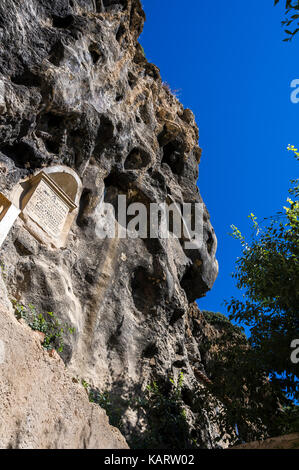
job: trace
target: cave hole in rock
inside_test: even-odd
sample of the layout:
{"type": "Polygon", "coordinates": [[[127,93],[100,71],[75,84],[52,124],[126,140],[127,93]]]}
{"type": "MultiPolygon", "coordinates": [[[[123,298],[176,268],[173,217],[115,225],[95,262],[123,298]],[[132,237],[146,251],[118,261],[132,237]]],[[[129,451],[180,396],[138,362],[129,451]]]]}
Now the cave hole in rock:
{"type": "Polygon", "coordinates": [[[124,24],[120,24],[120,25],[117,31],[116,35],[116,39],[119,43],[121,39],[126,32],[126,28],[125,28],[124,24]]]}
{"type": "Polygon", "coordinates": [[[17,142],[11,145],[5,145],[1,147],[1,151],[15,162],[16,166],[22,168],[28,161],[30,164],[30,169],[34,169],[41,166],[42,160],[43,159],[38,157],[33,147],[29,143],[25,142],[17,142]]]}
{"type": "Polygon", "coordinates": [[[115,215],[119,223],[123,228],[127,229],[127,225],[134,217],[134,215],[127,215],[126,219],[124,222],[121,217],[119,219],[119,205],[118,196],[122,195],[126,195],[126,205],[125,212],[128,208],[128,205],[132,202],[144,202],[139,196],[138,191],[134,192],[133,201],[129,194],[129,190],[132,189],[135,180],[134,175],[126,172],[121,172],[117,169],[112,169],[110,173],[104,180],[105,189],[104,192],[104,202],[110,204],[114,207],[115,215]]]}
{"type": "Polygon", "coordinates": [[[47,151],[51,153],[58,154],[59,152],[62,141],[62,136],[64,128],[64,117],[56,114],[49,112],[40,116],[38,124],[38,129],[40,137],[42,138],[47,151]]]}
{"type": "Polygon", "coordinates": [[[54,27],[62,29],[66,29],[72,26],[74,22],[74,16],[72,15],[67,15],[63,17],[62,16],[52,15],[52,23],[54,27]]]}
{"type": "Polygon", "coordinates": [[[135,147],[129,154],[125,161],[124,166],[125,170],[136,170],[144,168],[151,162],[151,158],[149,154],[143,149],[141,148],[135,147]]]}
{"type": "Polygon", "coordinates": [[[165,163],[170,167],[173,173],[179,176],[183,175],[184,167],[184,157],[181,151],[180,150],[179,144],[175,141],[169,143],[163,147],[163,153],[162,164],[165,163]]]}
{"type": "Polygon", "coordinates": [[[146,125],[149,125],[151,122],[152,121],[151,116],[149,112],[148,108],[146,104],[139,106],[139,111],[141,118],[146,125]]]}
{"type": "Polygon", "coordinates": [[[116,7],[123,9],[127,8],[128,4],[128,0],[102,0],[102,1],[104,8],[111,9],[118,8],[116,7]]]}
{"type": "Polygon", "coordinates": [[[55,43],[50,52],[49,58],[48,59],[52,64],[56,66],[60,66],[61,63],[64,58],[64,47],[61,41],[59,41],[55,43]]]}
{"type": "MultiPolygon", "coordinates": [[[[185,273],[182,278],[180,282],[180,283],[182,287],[186,292],[186,293],[189,292],[190,288],[190,286],[196,277],[195,269],[192,264],[191,266],[190,266],[186,269],[185,273]]],[[[187,296],[189,299],[188,293],[187,296]]]]}
{"type": "Polygon", "coordinates": [[[98,52],[96,44],[91,44],[89,47],[89,52],[91,56],[92,60],[94,64],[97,64],[100,59],[103,56],[98,52]]]}
{"type": "Polygon", "coordinates": [[[114,208],[116,217],[118,213],[118,209],[117,198],[120,193],[121,194],[126,193],[128,188],[128,184],[124,183],[123,179],[120,174],[116,170],[112,170],[108,176],[104,180],[104,202],[111,204],[114,208]]]}
{"type": "Polygon", "coordinates": [[[172,366],[178,369],[182,369],[182,368],[186,367],[186,361],[183,359],[179,359],[181,360],[177,360],[173,362],[172,366]]]}
{"type": "Polygon", "coordinates": [[[104,183],[106,190],[112,187],[118,188],[119,183],[120,181],[118,175],[116,171],[111,171],[111,173],[104,179],[104,183]]]}
{"type": "Polygon", "coordinates": [[[80,199],[78,215],[76,221],[76,222],[79,227],[83,227],[86,223],[86,211],[90,204],[91,199],[92,195],[92,191],[88,188],[84,188],[80,199]]]}
{"type": "Polygon", "coordinates": [[[72,123],[72,128],[69,128],[67,135],[67,142],[68,152],[65,154],[69,161],[68,165],[70,166],[75,165],[77,169],[81,164],[89,158],[89,154],[86,150],[86,146],[87,136],[89,135],[89,131],[88,127],[84,121],[80,125],[77,120],[72,123]]]}
{"type": "Polygon", "coordinates": [[[156,285],[154,285],[153,281],[149,272],[143,267],[137,267],[134,272],[131,281],[131,286],[133,299],[135,306],[139,311],[149,313],[153,307],[157,305],[158,300],[159,296],[159,291],[156,285]]]}
{"type": "Polygon", "coordinates": [[[117,93],[116,96],[116,102],[118,102],[122,101],[124,97],[122,93],[117,93]]]}
{"type": "Polygon", "coordinates": [[[206,293],[208,289],[206,285],[202,279],[200,272],[200,270],[193,265],[190,265],[181,279],[180,282],[181,287],[185,290],[187,298],[190,303],[201,297],[206,293]]]}
{"type": "Polygon", "coordinates": [[[184,345],[181,343],[177,343],[175,350],[176,354],[181,355],[185,354],[184,353],[184,345]]]}
{"type": "Polygon", "coordinates": [[[117,124],[116,128],[118,133],[121,133],[124,129],[124,127],[121,121],[120,120],[117,124]]]}
{"type": "Polygon", "coordinates": [[[184,310],[179,308],[175,308],[172,314],[169,322],[172,327],[178,320],[180,320],[184,315],[184,310]]]}
{"type": "Polygon", "coordinates": [[[100,156],[105,149],[110,145],[113,139],[114,135],[114,125],[110,118],[106,116],[102,116],[100,121],[100,125],[98,131],[95,144],[94,153],[96,156],[100,156]]]}
{"type": "Polygon", "coordinates": [[[121,171],[117,168],[113,168],[108,176],[104,180],[106,191],[110,188],[116,188],[119,192],[124,194],[128,193],[129,189],[133,187],[138,177],[136,174],[127,172],[121,171]]]}
{"type": "Polygon", "coordinates": [[[207,238],[206,242],[208,253],[211,255],[214,244],[214,240],[212,232],[209,229],[207,232],[207,238]]]}
{"type": "Polygon", "coordinates": [[[149,343],[143,351],[142,356],[149,359],[152,358],[158,354],[159,350],[156,344],[157,343],[152,342],[150,343],[149,343]]]}
{"type": "Polygon", "coordinates": [[[57,154],[59,153],[60,145],[59,143],[53,140],[49,139],[44,139],[44,144],[46,148],[46,150],[50,153],[57,154]]]}
{"type": "Polygon", "coordinates": [[[21,85],[29,87],[40,87],[42,82],[41,77],[32,72],[28,69],[24,69],[20,74],[15,75],[11,77],[11,81],[15,84],[17,85],[21,85]]]}
{"type": "Polygon", "coordinates": [[[129,72],[128,75],[128,83],[131,89],[133,89],[136,85],[138,80],[138,76],[137,78],[132,72],[129,72]]]}
{"type": "MultiPolygon", "coordinates": [[[[158,188],[165,192],[167,191],[167,186],[166,184],[164,175],[161,172],[155,168],[151,167],[148,171],[149,176],[152,178],[152,182],[151,183],[153,186],[158,188]]],[[[173,202],[172,200],[171,203],[173,202]]]]}
{"type": "Polygon", "coordinates": [[[26,247],[17,239],[13,242],[15,247],[15,248],[19,256],[29,256],[33,254],[31,250],[26,247]]]}
{"type": "Polygon", "coordinates": [[[182,389],[182,399],[185,404],[190,407],[192,407],[194,402],[194,392],[188,388],[184,387],[182,389]]]}
{"type": "Polygon", "coordinates": [[[31,120],[27,119],[23,119],[21,122],[18,138],[21,139],[27,135],[30,129],[32,122],[31,120]]]}
{"type": "Polygon", "coordinates": [[[51,131],[55,129],[60,129],[62,126],[64,121],[64,117],[60,115],[56,114],[52,112],[47,112],[41,116],[40,125],[46,130],[51,131]]]}

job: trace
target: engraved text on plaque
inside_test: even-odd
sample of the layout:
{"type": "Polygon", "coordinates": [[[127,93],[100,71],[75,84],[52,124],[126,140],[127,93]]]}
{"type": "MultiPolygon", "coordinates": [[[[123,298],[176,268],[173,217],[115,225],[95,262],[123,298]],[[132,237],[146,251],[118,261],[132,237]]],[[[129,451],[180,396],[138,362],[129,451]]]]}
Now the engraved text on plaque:
{"type": "Polygon", "coordinates": [[[40,226],[51,236],[55,238],[59,236],[63,228],[69,213],[69,207],[49,185],[45,181],[41,180],[38,185],[33,195],[26,206],[26,211],[33,220],[40,226]]]}

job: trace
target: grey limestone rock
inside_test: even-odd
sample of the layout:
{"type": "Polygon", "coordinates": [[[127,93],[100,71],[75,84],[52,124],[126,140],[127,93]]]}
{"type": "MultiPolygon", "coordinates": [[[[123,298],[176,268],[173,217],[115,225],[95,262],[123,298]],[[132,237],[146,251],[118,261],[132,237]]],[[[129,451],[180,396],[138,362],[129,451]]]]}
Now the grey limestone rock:
{"type": "MultiPolygon", "coordinates": [[[[155,377],[166,378],[184,371],[185,387],[191,393],[198,384],[193,369],[193,363],[204,364],[200,351],[200,341],[189,328],[190,305],[212,288],[218,272],[218,266],[215,256],[217,242],[208,211],[204,206],[203,244],[196,250],[186,250],[181,239],[101,239],[96,236],[98,209],[104,194],[106,202],[114,203],[117,194],[127,195],[128,202],[141,202],[146,205],[170,201],[196,203],[202,201],[197,184],[200,151],[198,144],[198,129],[191,111],[183,107],[162,82],[158,68],[147,61],[138,40],[146,16],[138,0],[2,0],[0,6],[0,189],[7,196],[18,182],[46,167],[64,165],[76,171],[83,183],[78,213],[69,233],[66,246],[55,251],[39,243],[17,221],[2,248],[0,256],[7,269],[6,282],[10,296],[25,304],[32,303],[40,312],[53,311],[76,329],[76,334],[68,336],[62,357],[70,372],[102,390],[110,390],[121,396],[136,395],[155,377]]],[[[215,430],[208,419],[202,425],[199,440],[204,447],[214,447],[215,430]]],[[[127,429],[133,426],[134,418],[124,410],[127,429]]]]}

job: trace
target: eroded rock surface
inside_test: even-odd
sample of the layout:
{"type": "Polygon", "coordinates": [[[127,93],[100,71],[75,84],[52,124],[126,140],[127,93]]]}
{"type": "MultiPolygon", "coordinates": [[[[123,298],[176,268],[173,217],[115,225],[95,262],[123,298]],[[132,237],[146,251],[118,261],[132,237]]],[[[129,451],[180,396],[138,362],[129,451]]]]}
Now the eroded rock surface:
{"type": "MultiPolygon", "coordinates": [[[[43,168],[60,164],[68,166],[77,172],[83,183],[83,188],[77,218],[73,223],[65,249],[51,250],[38,242],[17,221],[1,250],[1,258],[6,270],[6,282],[10,296],[25,304],[31,303],[41,312],[53,311],[77,330],[68,338],[62,356],[70,372],[101,390],[111,390],[117,395],[138,394],[155,376],[163,379],[183,373],[188,397],[199,383],[194,374],[194,363],[204,373],[204,361],[201,355],[197,328],[195,337],[189,326],[190,303],[202,296],[212,287],[219,270],[215,256],[217,242],[208,213],[204,208],[204,243],[197,250],[186,250],[181,239],[99,239],[95,230],[103,193],[107,202],[114,203],[118,194],[126,195],[129,203],[203,202],[196,185],[201,151],[198,146],[198,132],[193,113],[183,107],[162,82],[158,68],[147,61],[138,40],[145,17],[139,0],[3,0],[0,5],[0,177],[1,190],[7,197],[18,182],[43,168]]],[[[200,446],[214,447],[215,430],[207,418],[197,438],[200,446]]],[[[136,424],[136,418],[124,411],[124,429],[128,431],[136,424]]]]}
{"type": "MultiPolygon", "coordinates": [[[[51,355],[42,348],[39,334],[33,331],[26,325],[18,323],[11,310],[4,308],[1,301],[0,310],[0,327],[2,346],[0,357],[0,397],[0,448],[29,449],[69,449],[73,448],[120,449],[128,448],[126,441],[118,430],[109,425],[108,418],[104,410],[95,404],[90,403],[86,393],[81,385],[72,381],[72,377],[65,369],[63,362],[56,352],[51,355]]],[[[5,297],[5,289],[0,281],[2,297],[5,297]]]]}

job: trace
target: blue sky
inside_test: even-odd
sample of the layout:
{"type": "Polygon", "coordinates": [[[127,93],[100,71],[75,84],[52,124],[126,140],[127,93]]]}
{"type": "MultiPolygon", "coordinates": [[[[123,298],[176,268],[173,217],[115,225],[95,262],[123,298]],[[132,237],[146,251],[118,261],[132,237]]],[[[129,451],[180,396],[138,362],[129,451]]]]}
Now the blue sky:
{"type": "Polygon", "coordinates": [[[148,59],[160,68],[163,81],[168,82],[172,90],[179,90],[178,97],[185,107],[191,108],[195,114],[200,134],[199,144],[204,151],[199,169],[199,189],[211,215],[218,241],[219,276],[211,292],[199,302],[200,308],[226,313],[223,300],[239,294],[231,277],[237,257],[241,254],[239,243],[229,236],[231,223],[239,227],[245,236],[250,231],[250,224],[247,216],[252,212],[260,218],[271,215],[282,208],[288,196],[289,180],[298,176],[296,172],[298,164],[285,149],[288,144],[299,145],[299,104],[290,103],[291,80],[299,78],[297,59],[299,47],[299,37],[290,43],[283,42],[284,34],[280,24],[283,14],[282,6],[273,8],[273,0],[228,0],[191,0],[184,2],[177,0],[142,0],[147,17],[143,34],[140,39],[148,59]]]}

